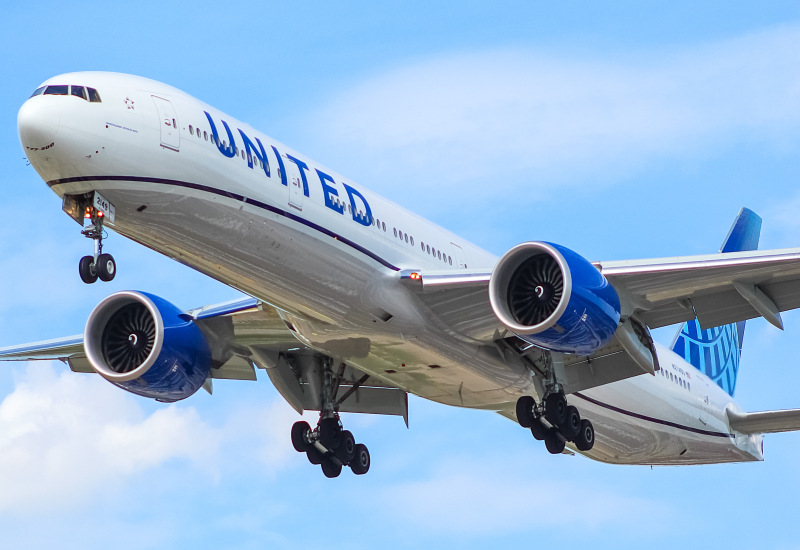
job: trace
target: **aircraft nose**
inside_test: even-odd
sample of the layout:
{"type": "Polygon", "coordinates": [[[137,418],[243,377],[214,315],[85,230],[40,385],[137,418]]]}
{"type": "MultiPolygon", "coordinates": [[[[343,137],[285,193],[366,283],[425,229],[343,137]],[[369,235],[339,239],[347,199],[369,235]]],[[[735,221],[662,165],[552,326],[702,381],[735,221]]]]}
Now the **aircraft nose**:
{"type": "Polygon", "coordinates": [[[30,99],[23,104],[18,113],[18,132],[20,140],[26,153],[45,149],[53,146],[60,124],[60,114],[58,106],[49,101],[49,97],[36,96],[30,99]]]}

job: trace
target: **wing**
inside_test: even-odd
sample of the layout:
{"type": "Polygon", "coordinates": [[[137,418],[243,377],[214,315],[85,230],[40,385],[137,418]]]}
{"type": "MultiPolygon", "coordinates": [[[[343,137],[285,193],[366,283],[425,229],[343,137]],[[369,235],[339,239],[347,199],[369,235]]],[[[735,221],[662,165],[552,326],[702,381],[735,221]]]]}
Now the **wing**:
{"type": "MultiPolygon", "coordinates": [[[[212,379],[256,380],[256,367],[265,370],[276,388],[293,408],[300,412],[304,410],[318,410],[317,394],[311,390],[310,383],[299,371],[293,361],[298,354],[315,353],[294,336],[291,326],[276,309],[253,298],[245,298],[235,301],[193,309],[187,312],[204,334],[211,348],[213,367],[210,374],[212,379]]],[[[404,417],[407,423],[408,409],[406,392],[367,375],[349,365],[342,374],[340,411],[395,415],[404,417]],[[346,399],[354,393],[356,399],[346,399]]],[[[95,373],[85,354],[82,335],[68,337],[4,348],[0,348],[0,361],[59,360],[67,364],[73,372],[95,373]]],[[[208,381],[205,387],[210,393],[212,385],[208,381]]]]}
{"type": "Polygon", "coordinates": [[[781,329],[780,312],[800,307],[800,248],[763,251],[754,251],[634,261],[600,262],[595,264],[621,295],[629,299],[633,310],[651,329],[697,318],[704,329],[762,316],[781,329]]]}
{"type": "MultiPolygon", "coordinates": [[[[697,318],[703,327],[707,328],[763,316],[781,328],[780,312],[800,307],[800,248],[727,253],[654,259],[601,262],[593,262],[628,304],[627,314],[634,314],[652,329],[697,318]]],[[[422,290],[422,298],[436,317],[461,334],[478,339],[488,339],[503,329],[491,310],[487,290],[492,273],[413,272],[401,272],[401,278],[422,290]]]]}
{"type": "MultiPolygon", "coordinates": [[[[697,318],[705,329],[761,316],[782,329],[780,312],[800,307],[800,249],[766,250],[656,259],[594,263],[616,290],[623,304],[623,315],[655,328],[697,318]]],[[[489,302],[488,285],[492,273],[468,273],[405,271],[400,273],[401,280],[417,290],[431,321],[447,328],[460,338],[473,341],[509,344],[520,354],[531,353],[518,345],[498,320],[489,302]]],[[[657,368],[647,357],[656,355],[651,342],[649,354],[636,352],[638,341],[630,330],[619,330],[610,342],[591,356],[565,355],[559,359],[563,372],[559,374],[567,394],[640,374],[657,368]]]]}
{"type": "Polygon", "coordinates": [[[744,434],[765,433],[774,433],[800,430],[800,410],[796,409],[788,410],[779,410],[747,413],[741,412],[736,412],[729,409],[727,413],[731,428],[744,434]]]}

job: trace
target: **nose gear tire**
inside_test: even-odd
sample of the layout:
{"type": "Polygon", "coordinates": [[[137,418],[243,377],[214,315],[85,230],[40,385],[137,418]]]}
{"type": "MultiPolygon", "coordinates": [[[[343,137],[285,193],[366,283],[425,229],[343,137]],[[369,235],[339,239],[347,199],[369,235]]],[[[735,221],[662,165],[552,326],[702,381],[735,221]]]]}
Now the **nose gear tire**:
{"type": "Polygon", "coordinates": [[[94,258],[91,256],[83,256],[79,262],[79,274],[82,281],[87,284],[91,284],[97,281],[98,277],[94,267],[94,258]]]}

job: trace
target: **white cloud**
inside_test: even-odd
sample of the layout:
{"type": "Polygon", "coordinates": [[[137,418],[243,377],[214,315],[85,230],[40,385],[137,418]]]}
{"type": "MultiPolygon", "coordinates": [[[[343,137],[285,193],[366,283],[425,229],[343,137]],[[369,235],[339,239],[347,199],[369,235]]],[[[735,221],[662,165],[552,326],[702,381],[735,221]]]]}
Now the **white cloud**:
{"type": "Polygon", "coordinates": [[[541,188],[544,183],[610,182],[650,160],[711,154],[734,143],[761,143],[777,149],[793,149],[800,125],[800,26],[785,26],[686,50],[615,58],[612,54],[589,61],[545,55],[529,50],[502,50],[440,56],[410,64],[373,77],[341,93],[310,120],[333,158],[358,154],[375,167],[369,176],[382,185],[401,183],[409,188],[443,195],[465,181],[481,181],[486,193],[498,193],[498,184],[508,187],[541,188]]]}
{"type": "Polygon", "coordinates": [[[91,496],[107,483],[115,483],[135,473],[158,466],[169,460],[179,458],[204,468],[214,457],[220,437],[190,408],[166,407],[147,416],[134,399],[95,376],[64,372],[58,376],[52,367],[39,365],[30,368],[0,405],[0,498],[0,510],[15,510],[56,508],[91,496]]]}
{"type": "Polygon", "coordinates": [[[160,405],[154,412],[146,412],[143,401],[109,384],[98,376],[61,372],[46,364],[30,365],[17,382],[14,391],[5,397],[0,406],[0,511],[20,513],[72,507],[81,502],[87,502],[113,487],[123,487],[145,471],[150,476],[157,475],[158,469],[172,463],[182,464],[180,470],[187,473],[193,485],[199,478],[215,483],[223,473],[234,471],[240,463],[252,469],[255,460],[265,466],[264,471],[273,473],[280,470],[294,452],[288,442],[291,408],[275,402],[260,407],[244,405],[224,412],[214,425],[207,423],[193,407],[184,405],[160,405]]]}

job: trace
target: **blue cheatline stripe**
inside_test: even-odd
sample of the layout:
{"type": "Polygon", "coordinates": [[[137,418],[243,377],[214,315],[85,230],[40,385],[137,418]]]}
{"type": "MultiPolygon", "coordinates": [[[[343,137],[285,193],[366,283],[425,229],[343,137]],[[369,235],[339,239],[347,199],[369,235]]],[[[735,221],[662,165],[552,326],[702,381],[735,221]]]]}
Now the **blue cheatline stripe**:
{"type": "Polygon", "coordinates": [[[578,392],[571,394],[584,400],[599,406],[618,413],[639,419],[687,431],[694,433],[716,437],[733,438],[731,434],[700,429],[648,416],[633,412],[596,400],[578,392]]]}
{"type": "Polygon", "coordinates": [[[52,187],[56,185],[76,182],[97,181],[122,181],[152,183],[193,189],[244,202],[261,209],[269,211],[306,226],[335,239],[367,256],[393,271],[400,271],[399,267],[395,266],[370,250],[347,238],[327,228],[295,214],[248,197],[213,187],[195,183],[161,178],[130,176],[83,176],[47,181],[48,186],[52,187]]]}

